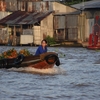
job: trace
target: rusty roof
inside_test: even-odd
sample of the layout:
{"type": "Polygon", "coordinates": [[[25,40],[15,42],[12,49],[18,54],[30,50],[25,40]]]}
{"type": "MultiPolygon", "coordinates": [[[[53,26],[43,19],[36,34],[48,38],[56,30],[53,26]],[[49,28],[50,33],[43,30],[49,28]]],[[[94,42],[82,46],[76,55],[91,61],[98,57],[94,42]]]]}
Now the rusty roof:
{"type": "Polygon", "coordinates": [[[43,0],[17,0],[19,1],[30,2],[38,2],[43,0]]]}
{"type": "Polygon", "coordinates": [[[68,13],[64,12],[66,13],[61,12],[55,13],[54,16],[59,16],[72,15],[78,15],[82,12],[79,10],[76,11],[68,13]]]}
{"type": "Polygon", "coordinates": [[[0,24],[14,25],[25,24],[34,24],[42,20],[54,11],[39,12],[31,12],[31,13],[24,11],[16,11],[6,17],[0,20],[0,24]]]}

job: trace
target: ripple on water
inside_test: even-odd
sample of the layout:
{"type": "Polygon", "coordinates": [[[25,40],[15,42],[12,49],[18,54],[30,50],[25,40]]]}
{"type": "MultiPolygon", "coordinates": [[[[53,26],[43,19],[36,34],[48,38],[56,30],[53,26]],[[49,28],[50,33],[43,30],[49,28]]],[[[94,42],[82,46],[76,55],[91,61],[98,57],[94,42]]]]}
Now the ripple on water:
{"type": "MultiPolygon", "coordinates": [[[[99,52],[92,50],[88,50],[84,48],[66,48],[60,47],[62,48],[56,47],[52,47],[54,48],[48,47],[49,52],[50,51],[54,51],[58,52],[60,59],[61,63],[60,67],[55,67],[51,69],[47,69],[39,70],[32,68],[20,68],[18,69],[14,68],[7,70],[9,69],[1,69],[0,72],[0,100],[99,100],[100,98],[100,77],[99,79],[100,73],[100,66],[99,62],[100,56],[100,52],[99,52]]],[[[15,47],[15,49],[19,51],[21,49],[28,49],[33,55],[37,47],[27,47],[23,46],[25,47],[15,47]]],[[[0,50],[2,52],[5,50],[11,49],[13,47],[2,47],[0,50]]]]}

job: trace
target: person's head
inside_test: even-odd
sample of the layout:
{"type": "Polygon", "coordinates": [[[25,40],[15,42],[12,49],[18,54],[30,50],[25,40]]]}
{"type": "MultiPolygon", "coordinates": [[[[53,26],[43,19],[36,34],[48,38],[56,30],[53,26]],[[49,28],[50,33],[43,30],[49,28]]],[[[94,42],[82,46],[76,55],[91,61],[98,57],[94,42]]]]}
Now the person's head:
{"type": "Polygon", "coordinates": [[[41,42],[42,47],[43,47],[47,46],[47,42],[44,38],[41,42]]]}

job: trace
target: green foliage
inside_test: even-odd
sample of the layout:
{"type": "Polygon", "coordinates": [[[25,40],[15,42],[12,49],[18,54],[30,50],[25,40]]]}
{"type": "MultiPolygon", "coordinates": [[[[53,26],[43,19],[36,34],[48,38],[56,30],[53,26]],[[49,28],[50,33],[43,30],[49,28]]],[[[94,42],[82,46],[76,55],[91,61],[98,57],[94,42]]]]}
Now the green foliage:
{"type": "Polygon", "coordinates": [[[56,43],[54,38],[53,38],[49,36],[47,36],[46,39],[49,46],[56,43]]]}

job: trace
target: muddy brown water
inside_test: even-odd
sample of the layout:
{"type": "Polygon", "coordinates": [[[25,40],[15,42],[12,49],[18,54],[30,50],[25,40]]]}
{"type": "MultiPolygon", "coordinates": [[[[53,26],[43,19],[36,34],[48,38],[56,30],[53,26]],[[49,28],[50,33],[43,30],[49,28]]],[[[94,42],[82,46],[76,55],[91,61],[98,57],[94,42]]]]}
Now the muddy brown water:
{"type": "MultiPolygon", "coordinates": [[[[88,50],[84,48],[76,48],[58,47],[49,47],[48,50],[51,51],[57,52],[59,54],[60,62],[61,60],[61,65],[58,67],[55,66],[55,67],[51,69],[39,70],[32,68],[23,68],[15,69],[17,68],[5,69],[0,69],[0,100],[100,100],[100,51],[98,50],[88,50]]],[[[30,47],[26,46],[28,47],[15,47],[15,49],[19,51],[20,50],[24,48],[28,49],[33,55],[37,47],[30,47]]],[[[0,53],[1,53],[6,50],[10,49],[13,47],[1,46],[0,49],[0,53]]]]}

